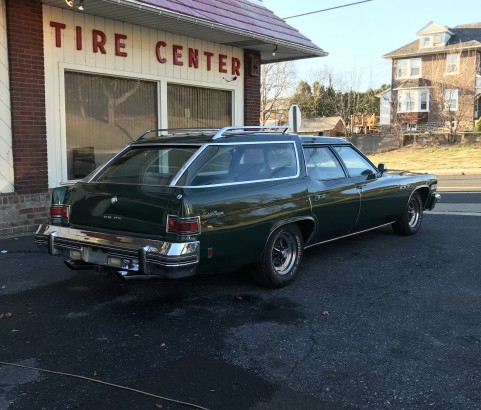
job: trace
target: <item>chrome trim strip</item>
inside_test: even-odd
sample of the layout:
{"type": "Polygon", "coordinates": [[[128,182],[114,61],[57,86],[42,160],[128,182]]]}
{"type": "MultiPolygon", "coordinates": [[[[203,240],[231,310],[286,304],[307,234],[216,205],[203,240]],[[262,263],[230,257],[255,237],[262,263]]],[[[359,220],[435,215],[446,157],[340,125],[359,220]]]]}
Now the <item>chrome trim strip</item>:
{"type": "MultiPolygon", "coordinates": [[[[285,134],[289,128],[288,126],[229,126],[221,129],[213,136],[212,140],[216,140],[222,138],[229,137],[223,134],[229,131],[253,131],[257,130],[259,132],[263,132],[268,130],[272,130],[272,132],[277,132],[273,130],[282,130],[282,134],[285,134]]],[[[242,135],[237,132],[235,136],[242,135]]]]}
{"type": "Polygon", "coordinates": [[[184,173],[204,150],[210,145],[206,143],[206,144],[201,145],[197,151],[189,158],[172,179],[169,185],[171,187],[175,187],[177,183],[184,173]]]}
{"type": "Polygon", "coordinates": [[[394,221],[384,224],[371,228],[362,231],[358,231],[353,233],[323,241],[312,244],[305,246],[305,249],[319,245],[327,243],[341,239],[371,231],[382,227],[388,226],[395,222],[396,221],[394,221]]]}

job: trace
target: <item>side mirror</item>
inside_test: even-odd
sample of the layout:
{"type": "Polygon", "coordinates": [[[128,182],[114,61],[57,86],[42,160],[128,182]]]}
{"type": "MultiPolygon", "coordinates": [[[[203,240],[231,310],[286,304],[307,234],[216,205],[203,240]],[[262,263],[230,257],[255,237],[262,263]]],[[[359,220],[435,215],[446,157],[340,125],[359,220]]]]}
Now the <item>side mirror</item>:
{"type": "Polygon", "coordinates": [[[378,166],[378,171],[382,174],[386,172],[387,171],[387,167],[385,163],[380,163],[378,166]]]}

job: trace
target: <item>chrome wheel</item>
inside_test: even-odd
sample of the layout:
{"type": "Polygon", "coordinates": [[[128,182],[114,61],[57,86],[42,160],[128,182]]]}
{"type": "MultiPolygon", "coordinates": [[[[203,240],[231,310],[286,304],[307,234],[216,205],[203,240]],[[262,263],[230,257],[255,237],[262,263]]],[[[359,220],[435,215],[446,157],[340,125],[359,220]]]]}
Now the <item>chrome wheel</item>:
{"type": "Polygon", "coordinates": [[[419,200],[415,197],[413,196],[410,200],[409,202],[407,211],[408,221],[409,226],[412,228],[416,227],[419,222],[420,216],[421,215],[420,204],[419,200]]]}
{"type": "Polygon", "coordinates": [[[410,198],[402,215],[392,226],[395,232],[402,235],[412,235],[416,233],[419,229],[421,225],[423,217],[423,203],[422,198],[419,192],[414,192],[410,198]]]}
{"type": "Polygon", "coordinates": [[[297,247],[298,249],[296,238],[291,233],[287,231],[283,231],[275,239],[272,251],[272,266],[276,273],[283,276],[289,273],[293,266],[296,261],[297,253],[297,247]]]}
{"type": "Polygon", "coordinates": [[[277,288],[288,285],[297,276],[302,258],[304,246],[303,236],[299,227],[297,224],[289,224],[278,228],[271,233],[268,239],[260,259],[257,263],[256,269],[252,272],[256,281],[261,285],[273,288],[277,288]]]}

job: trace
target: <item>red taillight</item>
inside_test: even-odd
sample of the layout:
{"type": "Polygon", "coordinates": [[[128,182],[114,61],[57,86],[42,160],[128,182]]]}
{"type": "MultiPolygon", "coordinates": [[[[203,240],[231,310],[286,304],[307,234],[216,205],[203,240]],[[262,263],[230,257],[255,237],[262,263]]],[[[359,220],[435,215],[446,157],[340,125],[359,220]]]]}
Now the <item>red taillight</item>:
{"type": "Polygon", "coordinates": [[[196,234],[200,233],[200,217],[195,217],[181,218],[174,215],[168,215],[167,220],[167,233],[188,234],[196,234]]]}
{"type": "Polygon", "coordinates": [[[68,221],[70,208],[68,205],[60,205],[54,204],[56,205],[51,205],[50,210],[50,215],[53,221],[55,218],[56,220],[60,219],[63,221],[68,221]]]}

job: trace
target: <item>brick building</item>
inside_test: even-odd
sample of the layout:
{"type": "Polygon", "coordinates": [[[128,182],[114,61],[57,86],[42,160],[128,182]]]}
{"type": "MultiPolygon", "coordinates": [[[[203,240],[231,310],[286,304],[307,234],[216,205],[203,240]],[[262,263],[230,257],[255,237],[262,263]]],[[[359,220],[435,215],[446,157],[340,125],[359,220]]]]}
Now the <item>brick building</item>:
{"type": "Polygon", "coordinates": [[[481,117],[481,23],[469,24],[449,28],[434,22],[431,22],[416,33],[418,39],[383,56],[392,60],[392,76],[390,101],[391,105],[391,126],[396,125],[407,131],[445,131],[452,134],[462,130],[472,130],[475,120],[481,117]]]}
{"type": "Polygon", "coordinates": [[[69,184],[85,176],[145,130],[159,128],[177,128],[220,127],[228,125],[258,125],[260,106],[260,64],[322,56],[327,53],[264,7],[261,0],[207,0],[194,3],[184,0],[0,0],[0,237],[30,232],[47,217],[51,188],[63,184],[69,184]]]}

